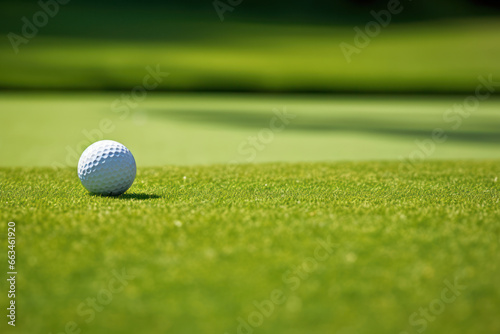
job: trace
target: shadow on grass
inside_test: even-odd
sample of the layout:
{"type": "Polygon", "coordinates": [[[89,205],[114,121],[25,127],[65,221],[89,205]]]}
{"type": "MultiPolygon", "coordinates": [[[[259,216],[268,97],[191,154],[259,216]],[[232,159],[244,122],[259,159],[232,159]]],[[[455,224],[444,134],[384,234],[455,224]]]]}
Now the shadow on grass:
{"type": "MultiPolygon", "coordinates": [[[[332,115],[324,115],[322,116],[302,116],[296,119],[287,127],[287,131],[334,132],[351,132],[410,137],[425,138],[434,130],[435,125],[431,123],[419,126],[415,124],[411,118],[402,118],[396,119],[377,117],[368,118],[364,117],[350,118],[346,116],[332,115]]],[[[150,114],[167,119],[194,123],[209,124],[232,127],[261,129],[268,125],[274,114],[255,112],[238,112],[203,110],[176,110],[150,109],[150,114]]],[[[487,120],[481,124],[483,131],[448,130],[447,134],[454,140],[468,142],[490,142],[497,143],[500,139],[500,133],[496,131],[498,124],[493,124],[487,120]]],[[[442,126],[447,125],[443,122],[442,126]]]]}
{"type": "Polygon", "coordinates": [[[95,194],[91,194],[91,196],[98,197],[106,197],[119,199],[124,200],[129,200],[133,199],[138,200],[157,199],[163,197],[158,195],[153,194],[141,193],[126,193],[118,196],[106,195],[95,194]]]}
{"type": "Polygon", "coordinates": [[[116,198],[121,199],[126,199],[124,200],[132,199],[139,200],[156,199],[161,198],[161,196],[153,194],[141,193],[126,193],[119,196],[116,198]]]}

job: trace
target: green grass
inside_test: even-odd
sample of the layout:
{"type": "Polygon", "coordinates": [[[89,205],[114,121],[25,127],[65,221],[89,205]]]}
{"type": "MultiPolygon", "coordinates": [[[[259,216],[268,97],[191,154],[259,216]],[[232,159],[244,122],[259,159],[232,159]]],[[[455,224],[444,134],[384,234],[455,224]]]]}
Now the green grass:
{"type": "Polygon", "coordinates": [[[406,158],[417,149],[416,140],[430,140],[434,129],[442,128],[448,136],[447,142],[437,144],[435,150],[425,159],[500,159],[500,99],[494,97],[480,103],[479,108],[454,129],[455,122],[443,121],[443,114],[455,104],[462,104],[465,96],[440,97],[412,96],[315,96],[203,94],[150,94],[126,115],[112,111],[111,104],[123,94],[118,92],[103,94],[26,94],[0,93],[0,166],[46,166],[59,165],[76,166],[79,156],[87,146],[102,137],[93,133],[89,138],[83,132],[96,132],[102,119],[109,119],[115,127],[109,132],[101,134],[103,138],[122,142],[131,149],[139,166],[184,165],[226,163],[234,160],[240,163],[281,161],[286,162],[346,160],[398,160],[402,157],[406,158]],[[283,131],[275,132],[273,140],[259,147],[254,158],[248,152],[248,137],[257,137],[263,129],[268,128],[275,115],[273,109],[284,110],[295,116],[283,131]]]}
{"type": "MultiPolygon", "coordinates": [[[[500,219],[500,160],[469,162],[426,162],[409,169],[393,162],[271,164],[228,166],[140,168],[134,186],[124,195],[117,198],[90,196],[80,184],[73,167],[56,171],[49,168],[0,168],[0,212],[2,244],[5,250],[6,222],[17,222],[18,325],[12,333],[60,333],[68,321],[75,321],[85,333],[236,333],[238,317],[246,317],[255,310],[253,302],[268,299],[273,289],[281,289],[287,298],[254,333],[383,333],[418,332],[408,322],[409,316],[441,296],[445,280],[453,282],[456,276],[466,288],[426,329],[426,333],[499,333],[500,281],[499,223],[500,219]],[[77,312],[78,305],[107,287],[112,277],[111,271],[123,269],[136,276],[89,324],[77,312]],[[299,280],[300,286],[293,292],[281,277],[313,256],[319,240],[328,240],[333,244],[333,252],[305,277],[299,280]]],[[[3,334],[7,326],[4,319],[0,326],[3,334]]],[[[2,251],[2,262],[6,263],[6,251],[2,251]]],[[[5,310],[6,304],[3,298],[0,306],[5,310]]]]}
{"type": "MultiPolygon", "coordinates": [[[[2,67],[0,86],[5,88],[80,89],[130,89],[141,83],[146,74],[145,67],[158,65],[172,74],[160,84],[159,89],[198,90],[318,91],[411,92],[453,92],[472,93],[477,85],[477,76],[492,74],[497,80],[500,75],[500,38],[497,32],[500,28],[500,21],[496,18],[468,19],[406,24],[392,24],[386,28],[359,54],[353,54],[351,64],[347,62],[339,46],[342,42],[354,44],[354,25],[338,27],[219,22],[214,14],[213,21],[151,19],[149,15],[135,25],[129,23],[135,16],[135,12],[127,12],[131,19],[124,19],[118,15],[107,12],[95,26],[84,25],[79,32],[66,36],[66,30],[72,31],[85,14],[62,11],[60,15],[27,44],[21,46],[18,54],[14,53],[7,39],[0,46],[0,60],[2,67]],[[110,21],[110,16],[120,18],[120,22],[110,21]]],[[[6,32],[21,30],[22,25],[17,20],[2,29],[6,32]]]]}

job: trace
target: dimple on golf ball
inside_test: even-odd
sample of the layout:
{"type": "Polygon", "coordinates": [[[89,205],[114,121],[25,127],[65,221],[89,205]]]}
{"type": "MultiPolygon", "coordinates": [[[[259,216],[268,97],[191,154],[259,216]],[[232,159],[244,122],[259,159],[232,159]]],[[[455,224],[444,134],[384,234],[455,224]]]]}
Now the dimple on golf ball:
{"type": "Polygon", "coordinates": [[[124,193],[133,184],[136,174],[136,165],[135,160],[131,152],[122,144],[115,141],[107,140],[103,140],[90,145],[82,154],[79,160],[78,167],[78,175],[82,184],[89,192],[102,195],[112,195],[116,196],[124,193]]]}

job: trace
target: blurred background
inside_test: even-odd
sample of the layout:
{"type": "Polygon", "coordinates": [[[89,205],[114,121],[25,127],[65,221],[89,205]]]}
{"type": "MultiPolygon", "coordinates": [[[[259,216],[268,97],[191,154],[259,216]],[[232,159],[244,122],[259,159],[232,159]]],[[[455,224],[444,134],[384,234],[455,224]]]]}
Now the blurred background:
{"type": "Polygon", "coordinates": [[[390,1],[369,0],[261,1],[196,0],[191,2],[62,0],[28,1],[0,1],[0,139],[1,165],[74,165],[85,146],[102,137],[123,141],[138,152],[140,165],[221,163],[235,160],[239,162],[400,159],[409,157],[416,148],[415,140],[426,140],[435,128],[444,128],[450,137],[424,158],[500,158],[498,127],[499,123],[497,90],[478,107],[472,116],[453,115],[461,120],[445,122],[443,115],[456,104],[460,105],[480,85],[479,76],[500,82],[500,4],[492,0],[401,1],[387,25],[366,38],[355,37],[371,22],[376,22],[373,13],[387,12],[390,1]],[[273,109],[286,110],[296,116],[283,132],[275,135],[253,158],[243,152],[249,136],[257,136],[274,116],[273,109]],[[165,74],[144,96],[131,95],[153,69],[165,74]],[[108,132],[99,131],[101,119],[111,119],[114,128],[108,132]],[[345,47],[352,51],[346,58],[345,47]]]}
{"type": "MultiPolygon", "coordinates": [[[[2,35],[0,87],[4,89],[22,89],[93,90],[130,89],[143,79],[145,66],[159,64],[173,75],[158,88],[165,90],[201,91],[358,92],[469,92],[474,89],[479,74],[500,72],[499,2],[490,0],[401,1],[402,12],[392,16],[390,23],[360,54],[354,54],[348,65],[338,44],[343,42],[354,45],[354,26],[364,29],[365,24],[374,20],[370,11],[387,10],[388,1],[378,0],[244,1],[235,6],[226,1],[197,0],[186,3],[179,1],[84,1],[74,0],[58,5],[59,9],[27,44],[19,44],[19,52],[15,53],[7,36],[10,32],[22,36],[23,16],[33,23],[33,16],[42,8],[37,1],[20,0],[1,2],[0,30],[2,35]]],[[[50,8],[51,1],[42,1],[50,8]]]]}

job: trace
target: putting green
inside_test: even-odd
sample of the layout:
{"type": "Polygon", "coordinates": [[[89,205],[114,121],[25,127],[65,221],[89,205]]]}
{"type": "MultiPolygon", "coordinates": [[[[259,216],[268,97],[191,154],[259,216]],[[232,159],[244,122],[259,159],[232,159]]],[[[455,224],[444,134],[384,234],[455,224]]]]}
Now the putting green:
{"type": "Polygon", "coordinates": [[[0,97],[0,166],[75,166],[82,151],[94,141],[104,138],[121,142],[131,149],[139,166],[245,163],[279,161],[286,162],[348,160],[382,160],[491,159],[500,158],[500,98],[491,98],[484,101],[467,117],[448,110],[463,103],[465,96],[439,97],[409,96],[383,97],[360,95],[334,97],[322,96],[289,96],[218,94],[148,94],[144,100],[129,106],[120,100],[123,93],[89,94],[27,94],[2,93],[0,97]],[[445,141],[433,141],[434,129],[442,129],[447,137],[445,141]]]}

